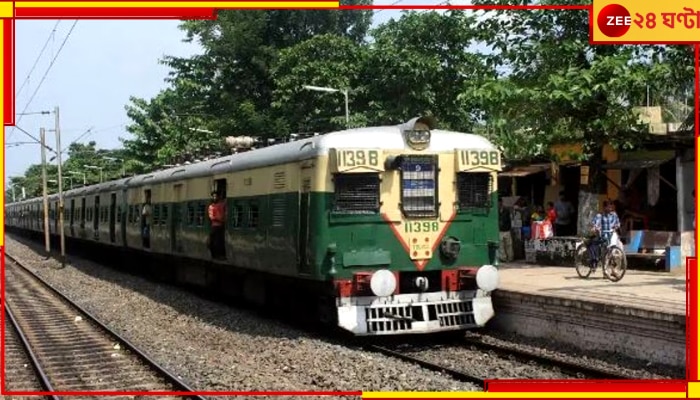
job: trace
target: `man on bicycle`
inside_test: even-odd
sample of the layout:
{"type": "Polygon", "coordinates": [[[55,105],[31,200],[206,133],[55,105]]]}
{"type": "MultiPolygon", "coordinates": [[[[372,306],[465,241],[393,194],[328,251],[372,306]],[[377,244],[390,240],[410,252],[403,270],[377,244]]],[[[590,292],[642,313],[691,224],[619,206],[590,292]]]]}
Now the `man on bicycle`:
{"type": "Polygon", "coordinates": [[[596,215],[592,223],[593,227],[592,232],[593,236],[588,247],[590,254],[590,261],[593,269],[597,266],[601,253],[602,246],[608,244],[614,231],[620,228],[620,221],[616,213],[613,208],[613,202],[607,200],[603,202],[603,212],[596,215]]]}

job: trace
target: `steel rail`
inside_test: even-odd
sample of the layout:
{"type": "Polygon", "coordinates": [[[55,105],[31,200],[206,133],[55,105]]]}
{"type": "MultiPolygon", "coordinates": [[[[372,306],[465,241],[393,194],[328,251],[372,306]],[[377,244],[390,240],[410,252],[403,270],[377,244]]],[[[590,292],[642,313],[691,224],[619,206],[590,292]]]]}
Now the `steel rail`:
{"type": "MultiPolygon", "coordinates": [[[[4,304],[4,309],[9,322],[10,322],[17,335],[20,340],[21,344],[29,359],[41,386],[48,392],[53,392],[55,391],[52,386],[48,377],[42,367],[32,348],[12,312],[6,298],[4,304]]],[[[53,395],[49,395],[48,398],[55,400],[60,400],[61,397],[53,395]]]]}
{"type": "Polygon", "coordinates": [[[475,384],[485,389],[486,380],[475,376],[470,375],[464,372],[460,371],[433,363],[411,356],[381,346],[373,345],[364,346],[369,351],[376,352],[411,363],[416,364],[428,370],[445,374],[459,381],[475,384]]]}
{"type": "MultiPolygon", "coordinates": [[[[16,258],[5,252],[5,257],[21,268],[33,277],[51,292],[81,313],[100,328],[123,344],[132,352],[140,358],[150,367],[156,372],[168,380],[170,384],[184,392],[194,392],[196,391],[165,368],[160,365],[129,341],[121,335],[115,332],[83,308],[75,303],[42,278],[27,268],[16,258]]],[[[197,400],[205,400],[208,398],[197,395],[192,395],[187,397],[197,400]]]]}
{"type": "Polygon", "coordinates": [[[520,349],[513,348],[506,346],[488,343],[475,339],[466,338],[459,345],[465,347],[472,345],[482,350],[493,351],[501,355],[510,356],[514,356],[522,361],[534,361],[540,364],[552,366],[560,368],[563,372],[576,373],[580,373],[586,375],[590,378],[605,379],[636,379],[627,375],[617,372],[580,364],[575,362],[567,361],[554,357],[540,354],[520,349]]]}

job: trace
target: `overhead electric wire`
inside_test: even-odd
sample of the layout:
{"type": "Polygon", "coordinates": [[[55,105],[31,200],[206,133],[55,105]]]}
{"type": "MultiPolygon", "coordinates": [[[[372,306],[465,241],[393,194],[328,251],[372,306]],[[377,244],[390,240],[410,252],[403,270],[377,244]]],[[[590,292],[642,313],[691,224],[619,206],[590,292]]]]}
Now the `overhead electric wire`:
{"type": "Polygon", "coordinates": [[[39,62],[53,36],[55,36],[56,30],[61,21],[62,20],[58,20],[51,31],[44,45],[36,59],[27,76],[22,84],[15,94],[16,99],[29,81],[32,74],[39,62]]]}
{"type": "MultiPolygon", "coordinates": [[[[58,58],[67,41],[71,35],[74,29],[77,24],[78,20],[75,20],[69,31],[65,37],[58,50],[48,66],[37,87],[30,98],[22,112],[20,114],[20,118],[15,122],[16,124],[20,122],[22,118],[24,112],[25,113],[44,82],[48,74],[58,58]]],[[[11,138],[15,131],[14,129],[10,133],[6,139],[7,140],[11,138]]]]}

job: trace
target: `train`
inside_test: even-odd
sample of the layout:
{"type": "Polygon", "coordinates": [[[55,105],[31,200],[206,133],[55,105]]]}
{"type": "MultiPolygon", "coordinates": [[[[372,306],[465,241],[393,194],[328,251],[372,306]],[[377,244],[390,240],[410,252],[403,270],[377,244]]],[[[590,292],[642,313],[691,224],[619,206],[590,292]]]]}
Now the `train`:
{"type": "MultiPolygon", "coordinates": [[[[49,232],[54,239],[62,228],[69,254],[71,246],[88,245],[104,257],[121,257],[126,265],[144,257],[177,282],[231,294],[265,306],[283,306],[293,300],[304,299],[301,311],[354,336],[453,333],[482,327],[495,316],[491,295],[499,283],[497,251],[499,245],[497,175],[502,166],[499,148],[481,135],[438,129],[435,117],[422,115],[402,124],[348,129],[244,151],[213,159],[63,191],[63,228],[59,227],[59,195],[48,196],[49,232]],[[208,238],[210,230],[207,209],[214,191],[226,200],[225,255],[221,258],[211,256],[208,238]],[[143,239],[141,209],[148,198],[151,208],[149,241],[143,239]]],[[[44,197],[38,197],[5,204],[5,225],[9,231],[37,235],[44,233],[44,197]]]]}

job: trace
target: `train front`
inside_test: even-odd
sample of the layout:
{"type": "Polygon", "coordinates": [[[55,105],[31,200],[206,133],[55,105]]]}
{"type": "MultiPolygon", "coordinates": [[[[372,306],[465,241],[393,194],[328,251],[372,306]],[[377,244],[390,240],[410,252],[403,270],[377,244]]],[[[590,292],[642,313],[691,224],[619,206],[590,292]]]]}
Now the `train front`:
{"type": "Polygon", "coordinates": [[[338,326],[357,335],[389,335],[464,330],[484,326],[494,315],[491,294],[498,286],[499,275],[495,266],[498,246],[497,172],[501,169],[500,154],[494,145],[480,136],[435,130],[432,118],[417,118],[399,127],[404,147],[396,146],[396,135],[383,132],[369,138],[374,148],[331,149],[329,159],[334,191],[330,215],[328,253],[332,261],[337,304],[338,326]]]}

